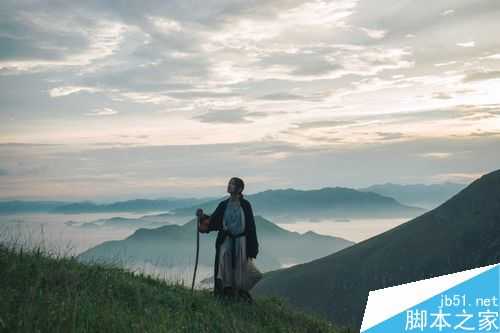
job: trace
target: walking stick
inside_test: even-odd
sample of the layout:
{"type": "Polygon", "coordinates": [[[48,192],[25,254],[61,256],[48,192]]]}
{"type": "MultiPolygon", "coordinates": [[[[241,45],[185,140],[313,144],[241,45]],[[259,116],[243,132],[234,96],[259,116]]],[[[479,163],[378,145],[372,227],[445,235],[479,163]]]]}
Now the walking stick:
{"type": "Polygon", "coordinates": [[[197,268],[198,266],[199,250],[199,245],[200,241],[199,230],[198,231],[200,220],[200,215],[201,217],[203,213],[202,211],[200,212],[197,211],[197,215],[196,232],[196,255],[194,271],[192,282],[191,292],[195,291],[194,290],[194,286],[196,277],[197,268]]]}

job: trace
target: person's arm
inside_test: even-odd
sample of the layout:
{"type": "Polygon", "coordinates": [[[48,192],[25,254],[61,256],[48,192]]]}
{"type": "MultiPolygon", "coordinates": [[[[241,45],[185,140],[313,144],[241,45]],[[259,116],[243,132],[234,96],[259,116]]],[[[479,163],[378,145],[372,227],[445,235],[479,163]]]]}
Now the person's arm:
{"type": "Polygon", "coordinates": [[[200,223],[198,227],[199,232],[204,233],[208,233],[214,230],[222,230],[222,220],[223,214],[222,203],[221,201],[216,208],[212,215],[203,214],[200,208],[197,211],[197,215],[201,215],[200,218],[200,223]]]}
{"type": "MultiPolygon", "coordinates": [[[[208,233],[214,230],[222,230],[222,220],[224,212],[221,201],[219,204],[212,214],[212,215],[203,214],[201,218],[200,223],[198,227],[198,230],[203,233],[208,233]]],[[[199,207],[197,214],[201,214],[201,210],[199,207]]]]}
{"type": "Polygon", "coordinates": [[[248,222],[247,226],[249,230],[248,231],[248,240],[251,245],[249,248],[249,253],[247,253],[247,257],[256,259],[259,250],[259,246],[257,238],[256,229],[253,211],[251,206],[249,203],[248,208],[249,206],[248,222]]]}
{"type": "Polygon", "coordinates": [[[222,230],[222,221],[224,212],[222,202],[220,202],[213,213],[209,216],[208,223],[208,231],[218,230],[222,230]]]}

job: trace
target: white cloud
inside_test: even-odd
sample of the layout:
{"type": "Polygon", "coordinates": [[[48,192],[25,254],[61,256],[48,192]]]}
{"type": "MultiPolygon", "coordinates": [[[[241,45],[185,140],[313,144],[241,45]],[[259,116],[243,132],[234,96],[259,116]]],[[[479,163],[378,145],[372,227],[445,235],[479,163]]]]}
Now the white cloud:
{"type": "Polygon", "coordinates": [[[456,45],[461,47],[468,48],[475,47],[475,41],[468,41],[470,42],[465,42],[457,43],[456,45]]]}
{"type": "Polygon", "coordinates": [[[452,65],[457,64],[457,61],[447,61],[449,62],[439,63],[434,64],[435,67],[439,67],[448,66],[452,65]]]}
{"type": "Polygon", "coordinates": [[[482,57],[480,58],[483,59],[487,59],[500,60],[500,53],[496,54],[493,54],[488,56],[482,57]]]}
{"type": "Polygon", "coordinates": [[[158,29],[160,31],[168,34],[174,32],[180,32],[182,29],[180,23],[174,20],[170,20],[162,17],[158,17],[150,16],[148,18],[158,29]]]}
{"type": "Polygon", "coordinates": [[[441,16],[449,16],[454,14],[455,12],[455,10],[451,9],[450,9],[443,11],[441,14],[441,16]]]}
{"type": "Polygon", "coordinates": [[[90,116],[109,116],[114,115],[119,113],[119,112],[110,108],[109,108],[103,107],[105,108],[95,109],[93,110],[85,114],[85,115],[90,116]]]}
{"type": "Polygon", "coordinates": [[[149,104],[160,105],[164,105],[170,102],[174,102],[177,100],[169,96],[161,93],[147,92],[122,92],[114,96],[115,100],[120,100],[124,99],[132,101],[138,103],[149,104]]]}
{"type": "Polygon", "coordinates": [[[61,86],[63,87],[58,87],[50,89],[49,92],[50,97],[54,97],[53,98],[65,96],[76,93],[81,92],[89,92],[94,93],[99,91],[99,89],[93,87],[77,86],[61,86]]]}
{"type": "Polygon", "coordinates": [[[314,0],[316,1],[307,2],[297,7],[293,8],[278,15],[278,19],[286,21],[289,24],[310,25],[312,26],[325,25],[329,26],[341,23],[344,19],[353,14],[355,8],[359,0],[346,0],[328,1],[314,0]]]}
{"type": "MultiPolygon", "coordinates": [[[[66,34],[71,32],[81,34],[87,41],[87,46],[82,52],[74,54],[70,52],[62,59],[49,60],[47,59],[21,59],[0,61],[0,71],[17,72],[40,72],[54,70],[60,67],[82,67],[87,66],[98,60],[103,59],[110,56],[117,51],[124,39],[124,34],[131,29],[135,29],[119,22],[105,21],[100,21],[95,26],[87,27],[80,27],[77,25],[71,25],[70,18],[56,18],[45,16],[37,16],[31,14],[25,17],[41,29],[47,29],[48,26],[58,34],[66,34]]],[[[88,68],[85,70],[92,70],[92,68],[88,68]]]]}
{"type": "Polygon", "coordinates": [[[374,39],[380,39],[384,38],[387,33],[388,32],[384,30],[366,29],[368,28],[359,28],[364,32],[370,37],[374,39]]]}
{"type": "Polygon", "coordinates": [[[428,153],[424,153],[419,155],[426,158],[437,159],[446,159],[452,156],[453,155],[452,153],[444,152],[430,152],[428,153]]]}

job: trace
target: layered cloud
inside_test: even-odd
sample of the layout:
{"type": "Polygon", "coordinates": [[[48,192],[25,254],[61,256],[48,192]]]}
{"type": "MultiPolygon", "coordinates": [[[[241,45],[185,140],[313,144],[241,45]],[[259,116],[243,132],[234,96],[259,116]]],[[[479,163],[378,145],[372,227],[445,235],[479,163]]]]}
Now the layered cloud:
{"type": "MultiPolygon", "coordinates": [[[[196,4],[184,1],[149,1],[140,4],[96,1],[55,3],[49,2],[3,1],[0,5],[0,143],[61,144],[70,152],[72,147],[92,146],[99,150],[110,147],[216,144],[282,143],[296,148],[265,155],[268,162],[255,166],[255,174],[276,161],[304,163],[304,158],[293,159],[298,150],[309,149],[311,159],[323,149],[357,151],[366,145],[377,145],[385,149],[406,143],[428,144],[429,140],[497,140],[500,132],[500,42],[491,31],[500,31],[500,2],[484,0],[443,0],[430,4],[417,1],[380,0],[273,1],[207,1],[196,4]]],[[[416,153],[415,158],[437,165],[460,155],[437,149],[416,153]]],[[[476,170],[428,170],[419,181],[434,180],[437,174],[475,174],[489,168],[479,165],[476,170]]],[[[210,175],[211,179],[219,179],[220,173],[210,175]]],[[[205,170],[196,175],[202,178],[205,170]]]]}
{"type": "Polygon", "coordinates": [[[269,140],[242,143],[154,146],[137,144],[137,139],[131,138],[118,144],[111,142],[103,142],[83,147],[52,145],[32,145],[6,144],[0,145],[1,173],[2,180],[0,188],[4,198],[32,198],[112,200],[145,197],[155,198],[165,196],[224,196],[227,182],[234,174],[241,177],[246,181],[245,192],[250,193],[277,188],[296,188],[307,189],[335,186],[361,187],[375,183],[384,183],[396,180],[401,183],[438,182],[450,181],[468,183],[482,174],[493,170],[492,166],[500,164],[500,156],[491,152],[498,148],[499,138],[490,136],[472,138],[436,139],[393,141],[388,144],[365,144],[352,149],[346,149],[329,146],[302,147],[285,142],[269,140]]]}

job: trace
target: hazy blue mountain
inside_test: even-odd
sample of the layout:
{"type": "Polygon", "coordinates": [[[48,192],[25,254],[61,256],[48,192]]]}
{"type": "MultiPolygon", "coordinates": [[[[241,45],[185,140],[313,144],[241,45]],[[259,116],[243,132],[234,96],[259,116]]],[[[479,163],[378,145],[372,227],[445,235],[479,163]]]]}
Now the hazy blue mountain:
{"type": "Polygon", "coordinates": [[[466,187],[466,184],[461,184],[446,182],[447,183],[425,185],[427,184],[411,184],[405,185],[389,183],[381,184],[359,189],[361,191],[373,192],[376,193],[393,198],[404,204],[422,207],[424,208],[431,209],[436,207],[443,203],[461,190],[466,187]]]}
{"type": "Polygon", "coordinates": [[[65,222],[66,225],[71,226],[82,228],[100,228],[104,227],[109,228],[109,227],[116,228],[130,228],[134,229],[145,228],[156,228],[165,225],[169,224],[169,222],[163,218],[158,218],[154,215],[150,216],[147,215],[139,218],[133,218],[115,217],[107,219],[100,219],[93,221],[89,222],[81,223],[74,221],[69,221],[65,222]]]}
{"type": "Polygon", "coordinates": [[[0,201],[0,214],[6,214],[29,213],[35,213],[48,212],[57,207],[63,205],[68,204],[68,202],[58,201],[31,201],[13,200],[11,201],[0,201]]]}
{"type": "Polygon", "coordinates": [[[180,199],[137,199],[104,204],[100,204],[89,201],[71,203],[54,207],[51,212],[56,213],[93,213],[116,212],[135,212],[166,211],[182,207],[190,206],[202,203],[207,201],[207,198],[185,198],[180,199]]]}
{"type": "MultiPolygon", "coordinates": [[[[116,241],[108,241],[86,251],[78,256],[80,261],[107,261],[127,263],[139,263],[148,262],[168,266],[177,266],[190,265],[194,263],[196,239],[196,221],[193,219],[184,225],[168,225],[153,229],[140,229],[124,240],[116,241]]],[[[304,262],[322,256],[326,253],[332,253],[351,245],[355,243],[341,238],[321,235],[311,232],[301,234],[283,229],[261,216],[255,216],[256,227],[259,244],[259,253],[257,257],[256,264],[264,271],[281,267],[288,264],[304,262]]],[[[213,266],[215,255],[215,241],[217,232],[211,232],[207,234],[201,234],[200,251],[200,264],[213,266]]]]}
{"type": "Polygon", "coordinates": [[[284,269],[268,272],[251,292],[258,295],[277,295],[288,299],[297,307],[325,315],[335,323],[342,325],[348,325],[359,330],[369,291],[478,267],[500,262],[500,170],[486,175],[475,181],[441,206],[397,227],[333,254],[307,263],[284,269]]]}
{"type": "MultiPolygon", "coordinates": [[[[269,190],[245,196],[251,202],[254,209],[254,214],[267,216],[277,222],[284,223],[307,219],[311,220],[326,219],[404,217],[413,217],[424,212],[421,208],[404,205],[392,198],[375,193],[359,191],[353,189],[338,187],[328,187],[318,190],[297,190],[293,189],[269,190]]],[[[213,199],[202,198],[172,199],[139,199],[109,203],[96,203],[88,201],[70,203],[66,202],[13,202],[0,204],[0,214],[3,208],[5,212],[20,212],[29,211],[76,214],[81,213],[139,212],[166,211],[162,214],[157,214],[158,218],[168,219],[175,223],[182,223],[188,217],[192,217],[199,206],[208,212],[212,212],[220,201],[227,198],[227,196],[219,198],[213,199]]]]}
{"type": "MultiPolygon", "coordinates": [[[[255,214],[266,216],[274,221],[281,223],[293,222],[298,219],[345,218],[372,218],[395,217],[413,217],[423,213],[425,209],[404,205],[392,198],[369,192],[358,191],[353,189],[340,187],[328,187],[318,190],[299,190],[291,189],[269,190],[245,196],[251,203],[255,214]]],[[[191,207],[175,209],[173,213],[179,216],[192,216],[198,207],[210,212],[214,210],[218,203],[225,198],[222,198],[191,207]]]]}

